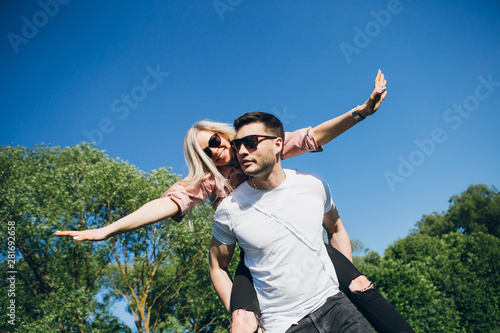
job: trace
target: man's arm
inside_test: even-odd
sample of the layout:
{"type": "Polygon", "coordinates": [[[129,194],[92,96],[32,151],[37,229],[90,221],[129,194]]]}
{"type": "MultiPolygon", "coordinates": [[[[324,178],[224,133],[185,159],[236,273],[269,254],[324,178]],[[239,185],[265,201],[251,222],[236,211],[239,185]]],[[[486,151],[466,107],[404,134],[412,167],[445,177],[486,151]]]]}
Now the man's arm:
{"type": "Polygon", "coordinates": [[[323,226],[327,232],[328,236],[329,244],[336,249],[346,256],[351,262],[353,261],[352,254],[352,250],[349,237],[347,232],[342,223],[335,205],[333,205],[332,209],[328,212],[324,214],[323,226]]]}
{"type": "MultiPolygon", "coordinates": [[[[359,122],[358,120],[354,119],[350,111],[348,111],[342,115],[327,121],[313,128],[314,137],[319,146],[324,145],[343,133],[359,122]]],[[[387,81],[385,79],[383,73],[379,70],[376,77],[373,90],[368,100],[364,104],[357,106],[356,110],[363,118],[374,114],[387,94],[385,89],[387,81]]]]}
{"type": "Polygon", "coordinates": [[[227,311],[229,312],[230,300],[232,285],[232,280],[227,269],[235,249],[235,245],[226,245],[221,243],[214,237],[212,237],[209,253],[209,263],[211,280],[217,293],[224,305],[227,311]]]}

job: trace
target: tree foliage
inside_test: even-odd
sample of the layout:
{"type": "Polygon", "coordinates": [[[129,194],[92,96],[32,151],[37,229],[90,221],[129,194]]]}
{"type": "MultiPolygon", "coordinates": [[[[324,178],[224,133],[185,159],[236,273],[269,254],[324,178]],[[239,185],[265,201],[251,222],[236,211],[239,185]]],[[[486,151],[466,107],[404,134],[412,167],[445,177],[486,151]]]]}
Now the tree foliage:
{"type": "MultiPolygon", "coordinates": [[[[74,246],[67,241],[57,239],[52,235],[56,228],[66,225],[85,227],[88,217],[98,215],[102,209],[99,202],[94,202],[88,194],[92,186],[86,179],[86,173],[92,173],[92,167],[101,160],[101,153],[86,146],[76,147],[71,149],[49,148],[42,146],[29,150],[23,147],[9,147],[2,147],[0,158],[0,179],[2,183],[0,195],[0,218],[2,222],[2,234],[6,235],[7,221],[13,221],[15,225],[15,243],[17,255],[16,312],[16,326],[24,331],[42,331],[46,328],[56,331],[87,331],[126,330],[117,321],[107,320],[112,317],[103,304],[98,305],[92,296],[98,292],[102,273],[109,259],[105,244],[96,244],[88,243],[81,246],[74,246]],[[104,311],[98,317],[91,308],[100,308],[104,311]]],[[[1,328],[9,331],[13,329],[2,316],[1,328]]],[[[6,242],[1,242],[2,254],[6,251],[6,242]]]]}
{"type": "Polygon", "coordinates": [[[450,204],[449,210],[443,214],[435,213],[431,215],[425,215],[417,224],[417,229],[413,233],[427,234],[433,236],[438,236],[450,232],[459,231],[468,234],[475,232],[481,232],[488,233],[496,237],[500,237],[500,195],[497,189],[494,187],[489,188],[485,185],[472,185],[459,196],[455,195],[449,200],[450,204]]]}
{"type": "MultiPolygon", "coordinates": [[[[20,146],[1,146],[0,161],[0,215],[3,239],[7,238],[7,221],[15,222],[16,270],[16,328],[24,332],[127,332],[131,331],[108,310],[114,301],[123,297],[128,301],[130,311],[135,317],[137,330],[141,332],[180,331],[210,332],[227,325],[228,318],[209,281],[207,256],[213,210],[209,205],[202,205],[192,213],[194,231],[190,230],[187,223],[175,224],[169,220],[159,222],[142,229],[100,242],[75,243],[72,239],[55,237],[53,233],[57,230],[80,230],[104,226],[135,210],[148,201],[156,198],[180,178],[164,168],[145,173],[126,162],[111,158],[89,145],[83,144],[66,148],[39,146],[30,149],[20,146]],[[102,295],[103,302],[96,301],[96,294],[102,295]]],[[[14,331],[6,316],[0,318],[0,331],[14,331]]],[[[10,300],[4,292],[0,297],[2,309],[10,300]]],[[[1,242],[0,247],[3,257],[7,252],[7,242],[1,242]]],[[[4,272],[8,271],[4,260],[1,266],[4,272]]],[[[8,283],[5,279],[0,283],[6,288],[8,283]]]]}
{"type": "Polygon", "coordinates": [[[497,232],[500,215],[498,208],[498,191],[494,188],[489,189],[483,185],[473,185],[459,196],[453,196],[450,200],[450,208],[446,213],[427,216],[417,223],[417,229],[404,239],[399,240],[388,248],[382,257],[373,252],[363,257],[362,269],[418,332],[493,332],[500,329],[500,239],[497,232]]]}

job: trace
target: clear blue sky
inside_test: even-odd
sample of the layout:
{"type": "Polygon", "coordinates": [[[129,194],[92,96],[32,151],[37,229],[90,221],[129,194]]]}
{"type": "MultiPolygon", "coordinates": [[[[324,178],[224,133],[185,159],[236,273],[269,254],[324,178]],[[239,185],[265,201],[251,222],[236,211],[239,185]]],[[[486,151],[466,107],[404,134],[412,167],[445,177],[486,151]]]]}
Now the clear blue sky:
{"type": "Polygon", "coordinates": [[[500,4],[497,0],[471,1],[390,0],[386,1],[244,1],[238,0],[196,1],[87,1],[47,0],[23,2],[7,0],[0,4],[2,121],[0,125],[0,144],[31,146],[42,143],[65,146],[93,140],[111,156],[117,156],[146,171],[162,167],[172,167],[173,172],[185,175],[187,171],[183,158],[182,143],[185,132],[194,122],[205,119],[230,122],[243,113],[257,110],[271,112],[280,117],[288,130],[315,125],[341,114],[366,100],[371,91],[377,70],[382,69],[388,81],[388,96],[377,113],[326,146],[323,153],[308,155],[285,161],[286,167],[315,172],[327,178],[344,223],[351,237],[361,240],[365,246],[380,253],[397,239],[405,237],[422,215],[446,210],[450,196],[463,192],[470,184],[482,183],[500,188],[499,155],[500,130],[500,4]]]}

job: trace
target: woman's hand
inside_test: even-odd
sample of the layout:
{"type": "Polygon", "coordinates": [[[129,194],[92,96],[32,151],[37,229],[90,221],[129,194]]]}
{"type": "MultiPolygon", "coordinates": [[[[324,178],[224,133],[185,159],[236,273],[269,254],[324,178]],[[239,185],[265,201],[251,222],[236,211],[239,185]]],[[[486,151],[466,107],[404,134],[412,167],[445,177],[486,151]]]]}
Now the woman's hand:
{"type": "Polygon", "coordinates": [[[362,116],[366,117],[374,114],[380,106],[387,94],[386,87],[387,82],[384,77],[384,74],[379,70],[376,77],[374,84],[374,89],[371,94],[368,100],[363,104],[358,106],[357,110],[362,116]]]}
{"type": "Polygon", "coordinates": [[[107,239],[108,237],[104,231],[100,228],[98,229],[87,230],[81,231],[56,231],[55,234],[57,236],[71,236],[76,241],[98,241],[107,239]]]}
{"type": "MultiPolygon", "coordinates": [[[[319,146],[323,146],[352,127],[360,121],[356,120],[351,113],[351,111],[347,111],[342,115],[329,120],[313,128],[313,134],[316,141],[319,146]]],[[[385,89],[387,81],[385,79],[383,73],[379,70],[376,77],[374,85],[374,89],[369,98],[365,103],[356,107],[357,112],[362,116],[366,118],[366,117],[375,113],[380,106],[387,93],[385,89]]]]}

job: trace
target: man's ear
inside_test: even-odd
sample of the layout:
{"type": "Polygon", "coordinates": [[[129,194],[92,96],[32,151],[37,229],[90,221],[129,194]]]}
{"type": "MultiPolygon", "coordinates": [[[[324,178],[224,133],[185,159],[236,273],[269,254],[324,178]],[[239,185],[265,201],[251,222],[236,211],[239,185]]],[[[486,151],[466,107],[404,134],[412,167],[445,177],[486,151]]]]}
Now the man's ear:
{"type": "Polygon", "coordinates": [[[278,137],[276,140],[275,145],[276,153],[280,153],[282,152],[284,143],[282,138],[278,137]]]}

